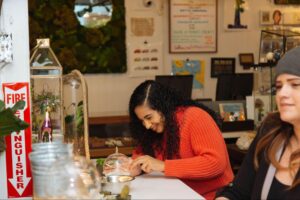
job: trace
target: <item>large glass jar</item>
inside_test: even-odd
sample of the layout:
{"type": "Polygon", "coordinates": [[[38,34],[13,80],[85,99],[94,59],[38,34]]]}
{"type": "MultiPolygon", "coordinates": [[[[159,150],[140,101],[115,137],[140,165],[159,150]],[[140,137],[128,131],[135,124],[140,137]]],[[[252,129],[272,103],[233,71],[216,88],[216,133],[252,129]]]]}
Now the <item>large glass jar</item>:
{"type": "Polygon", "coordinates": [[[53,140],[62,140],[64,131],[64,125],[62,115],[63,112],[62,107],[62,67],[60,63],[51,48],[50,45],[49,39],[38,39],[30,60],[30,76],[31,86],[32,108],[32,129],[33,143],[38,142],[38,136],[42,131],[43,124],[45,120],[46,111],[48,112],[51,121],[52,129],[53,140]]]}
{"type": "Polygon", "coordinates": [[[73,70],[72,72],[68,74],[63,76],[64,104],[64,115],[65,125],[66,129],[64,137],[64,141],[68,143],[73,143],[74,149],[74,155],[78,156],[79,155],[84,156],[89,158],[88,132],[88,128],[87,91],[85,81],[81,73],[77,70],[73,70]]]}

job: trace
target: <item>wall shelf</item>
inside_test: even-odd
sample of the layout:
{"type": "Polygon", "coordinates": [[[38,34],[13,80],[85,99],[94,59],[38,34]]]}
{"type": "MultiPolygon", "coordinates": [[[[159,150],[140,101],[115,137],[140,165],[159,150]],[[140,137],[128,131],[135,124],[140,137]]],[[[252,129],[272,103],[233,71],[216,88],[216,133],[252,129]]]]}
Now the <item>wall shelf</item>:
{"type": "Polygon", "coordinates": [[[129,116],[125,115],[121,115],[123,116],[109,116],[93,117],[89,117],[89,125],[95,125],[106,124],[123,123],[129,123],[129,116]]]}

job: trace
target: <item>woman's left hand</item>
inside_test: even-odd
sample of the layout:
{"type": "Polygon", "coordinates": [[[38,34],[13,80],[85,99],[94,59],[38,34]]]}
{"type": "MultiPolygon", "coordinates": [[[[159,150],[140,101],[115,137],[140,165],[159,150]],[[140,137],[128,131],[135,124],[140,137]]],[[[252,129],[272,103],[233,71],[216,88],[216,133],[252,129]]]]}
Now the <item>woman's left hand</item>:
{"type": "Polygon", "coordinates": [[[141,156],[135,159],[131,164],[131,168],[136,168],[139,164],[141,168],[144,172],[149,173],[153,171],[158,171],[163,172],[165,167],[165,163],[163,161],[159,160],[147,155],[143,156],[141,156]]]}

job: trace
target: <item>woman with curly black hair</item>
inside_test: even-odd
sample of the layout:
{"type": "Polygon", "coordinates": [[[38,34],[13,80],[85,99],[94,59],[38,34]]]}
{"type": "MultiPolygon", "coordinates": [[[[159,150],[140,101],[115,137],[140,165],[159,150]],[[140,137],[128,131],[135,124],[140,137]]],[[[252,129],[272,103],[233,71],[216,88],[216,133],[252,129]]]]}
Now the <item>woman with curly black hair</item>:
{"type": "Polygon", "coordinates": [[[172,90],[163,86],[157,82],[149,80],[142,83],[135,89],[130,99],[129,108],[131,122],[130,127],[132,135],[138,141],[138,146],[133,153],[133,161],[131,167],[131,173],[134,177],[142,172],[149,173],[153,171],[157,171],[164,172],[165,176],[176,177],[182,179],[185,183],[207,199],[213,199],[217,189],[227,184],[232,180],[233,176],[225,143],[218,126],[219,120],[218,116],[211,110],[205,106],[197,103],[191,100],[185,100],[178,95],[172,90]]]}

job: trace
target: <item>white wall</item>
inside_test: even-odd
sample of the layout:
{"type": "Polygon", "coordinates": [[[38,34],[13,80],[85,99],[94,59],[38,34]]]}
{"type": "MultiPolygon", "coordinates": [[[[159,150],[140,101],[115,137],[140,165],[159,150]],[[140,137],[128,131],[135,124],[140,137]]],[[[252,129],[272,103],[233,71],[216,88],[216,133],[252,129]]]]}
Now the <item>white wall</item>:
{"type": "MultiPolygon", "coordinates": [[[[255,56],[255,61],[258,62],[259,42],[260,38],[259,15],[259,10],[271,10],[276,8],[285,9],[297,9],[296,7],[288,6],[275,6],[271,0],[247,0],[247,11],[241,15],[247,14],[247,24],[250,28],[248,30],[238,31],[225,31],[224,26],[224,0],[218,0],[218,49],[217,53],[178,54],[169,54],[168,49],[169,34],[168,33],[168,0],[152,0],[155,2],[162,2],[163,6],[162,21],[163,19],[162,35],[164,47],[163,63],[163,73],[170,74],[171,70],[171,61],[174,59],[204,59],[206,64],[205,79],[205,85],[203,90],[193,90],[193,98],[215,98],[216,79],[210,78],[210,57],[236,57],[236,72],[252,72],[252,70],[245,71],[239,64],[238,55],[240,53],[246,53],[253,52],[255,56]]],[[[114,115],[123,114],[127,113],[129,98],[134,88],[141,82],[146,79],[152,79],[155,77],[145,77],[133,78],[129,77],[128,72],[124,74],[112,74],[90,75],[85,75],[89,89],[89,112],[90,116],[96,116],[113,114],[114,115]]],[[[141,3],[144,0],[125,0],[127,10],[141,3]]],[[[127,43],[130,42],[130,37],[127,29],[127,43]]],[[[130,10],[130,16],[134,15],[134,11],[130,10]]],[[[235,2],[232,0],[225,0],[229,1],[235,2]]]]}
{"type": "MultiPolygon", "coordinates": [[[[1,23],[1,30],[2,28],[2,22],[4,25],[4,27],[7,32],[12,33],[13,41],[13,62],[5,66],[5,68],[0,71],[0,84],[1,88],[0,93],[0,99],[3,99],[2,87],[2,83],[17,82],[29,82],[29,43],[28,20],[28,9],[27,0],[7,0],[3,2],[3,6],[1,15],[0,19],[1,23]]],[[[0,153],[0,199],[7,199],[6,172],[6,161],[5,152],[0,153]]]]}

